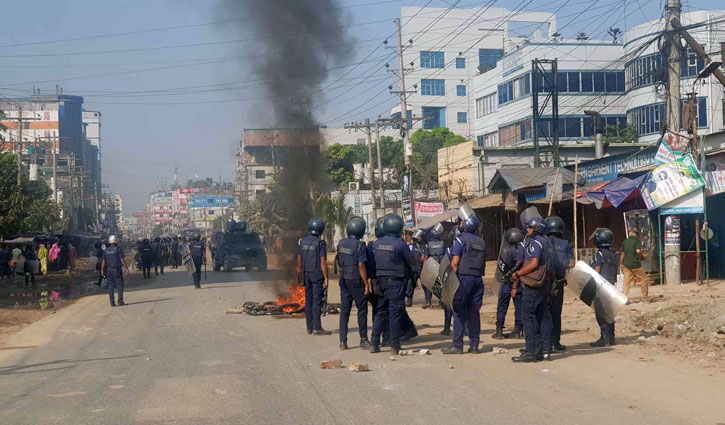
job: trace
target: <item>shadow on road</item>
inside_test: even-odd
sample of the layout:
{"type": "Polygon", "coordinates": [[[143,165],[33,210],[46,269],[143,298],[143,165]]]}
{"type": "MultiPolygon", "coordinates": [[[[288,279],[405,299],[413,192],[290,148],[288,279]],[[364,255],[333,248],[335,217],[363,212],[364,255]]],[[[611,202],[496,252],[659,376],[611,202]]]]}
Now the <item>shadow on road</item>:
{"type": "Polygon", "coordinates": [[[139,357],[143,354],[135,354],[133,355],[86,359],[73,360],[65,359],[26,365],[9,366],[0,368],[0,375],[7,375],[23,373],[29,373],[49,371],[58,370],[76,367],[78,364],[82,363],[99,361],[116,360],[139,357]],[[63,367],[35,370],[25,370],[39,367],[57,365],[63,365],[65,364],[69,365],[63,367]]]}

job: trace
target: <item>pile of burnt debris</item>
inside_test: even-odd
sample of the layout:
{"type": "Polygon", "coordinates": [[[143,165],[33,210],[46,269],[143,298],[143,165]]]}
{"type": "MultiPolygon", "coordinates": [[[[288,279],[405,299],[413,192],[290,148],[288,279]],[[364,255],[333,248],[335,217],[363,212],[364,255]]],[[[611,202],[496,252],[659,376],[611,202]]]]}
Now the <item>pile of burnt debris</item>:
{"type": "MultiPolygon", "coordinates": [[[[273,301],[265,302],[258,302],[248,301],[243,304],[242,309],[244,314],[257,316],[268,315],[287,315],[303,313],[306,307],[297,303],[293,303],[279,304],[273,301]]],[[[328,304],[323,307],[323,314],[339,314],[341,310],[341,304],[328,304]]]]}

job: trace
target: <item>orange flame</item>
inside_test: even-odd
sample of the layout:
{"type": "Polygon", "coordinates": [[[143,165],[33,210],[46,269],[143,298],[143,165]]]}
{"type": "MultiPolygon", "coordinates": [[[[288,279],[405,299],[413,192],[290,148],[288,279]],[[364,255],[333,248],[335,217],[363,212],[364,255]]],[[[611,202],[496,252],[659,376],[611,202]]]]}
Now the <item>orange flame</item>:
{"type": "Polygon", "coordinates": [[[275,304],[283,306],[283,311],[287,313],[293,312],[305,306],[305,290],[304,286],[293,285],[289,287],[289,293],[287,294],[277,295],[275,298],[275,304]]]}

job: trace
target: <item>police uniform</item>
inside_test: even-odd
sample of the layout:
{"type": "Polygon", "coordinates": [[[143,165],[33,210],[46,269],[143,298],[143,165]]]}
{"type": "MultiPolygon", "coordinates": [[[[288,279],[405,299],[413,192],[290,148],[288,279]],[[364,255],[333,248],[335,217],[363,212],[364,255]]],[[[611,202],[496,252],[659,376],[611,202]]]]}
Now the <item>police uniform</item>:
{"type": "Polygon", "coordinates": [[[299,240],[298,245],[298,254],[302,260],[302,266],[304,274],[303,278],[303,282],[305,286],[305,313],[307,330],[310,333],[317,330],[322,330],[321,320],[321,316],[324,294],[323,283],[324,285],[324,277],[321,265],[321,259],[326,258],[327,254],[327,247],[325,241],[314,235],[309,235],[299,240]]]}
{"type": "Polygon", "coordinates": [[[387,320],[390,336],[390,343],[393,350],[400,350],[401,322],[405,313],[405,275],[406,263],[410,262],[412,255],[411,251],[402,239],[390,236],[384,236],[374,241],[374,254],[376,265],[376,276],[379,281],[383,291],[383,296],[379,297],[372,335],[372,344],[376,347],[379,343],[380,337],[384,330],[384,324],[387,320]]]}
{"type": "MultiPolygon", "coordinates": [[[[366,247],[367,253],[366,269],[368,278],[371,280],[371,289],[374,283],[373,281],[377,279],[376,272],[376,265],[374,251],[373,241],[368,242],[366,247]]],[[[372,292],[367,296],[372,309],[373,327],[375,326],[376,321],[376,317],[379,317],[378,312],[378,305],[381,297],[372,292]]],[[[380,325],[382,328],[382,345],[389,345],[389,329],[387,319],[380,325]]]]}
{"type": "MultiPolygon", "coordinates": [[[[557,281],[563,282],[566,276],[566,272],[569,267],[569,263],[574,259],[573,252],[573,248],[570,242],[562,238],[552,235],[547,238],[551,248],[549,252],[551,254],[550,265],[554,276],[557,281]]],[[[564,289],[563,284],[559,284],[556,291],[551,297],[551,303],[550,308],[552,320],[552,330],[551,341],[553,346],[560,346],[561,326],[561,322],[564,293],[564,289]]]]}
{"type": "Polygon", "coordinates": [[[122,249],[116,245],[112,244],[104,250],[102,259],[105,260],[105,268],[104,272],[107,280],[107,285],[110,302],[112,306],[116,305],[114,290],[118,293],[118,303],[123,305],[124,301],[123,296],[124,280],[122,267],[123,267],[121,260],[125,257],[124,256],[122,249]]]}
{"type": "MultiPolygon", "coordinates": [[[[409,247],[412,255],[415,261],[410,267],[410,273],[407,285],[406,292],[407,304],[412,306],[412,300],[414,295],[414,291],[421,273],[423,264],[422,260],[425,253],[425,249],[426,245],[422,243],[419,243],[414,239],[412,243],[409,247]]],[[[428,302],[429,297],[426,292],[426,301],[428,302]]]]}
{"type": "Polygon", "coordinates": [[[341,307],[339,331],[341,343],[347,343],[348,323],[353,301],[356,304],[359,333],[361,341],[367,341],[367,317],[368,313],[367,304],[367,300],[365,296],[365,285],[360,275],[359,264],[367,265],[367,250],[365,245],[361,240],[350,238],[344,238],[339,242],[337,250],[337,262],[341,269],[341,273],[339,282],[340,286],[341,307]]]}
{"type": "MultiPolygon", "coordinates": [[[[591,266],[594,267],[600,267],[600,273],[608,282],[613,283],[617,281],[618,267],[619,257],[607,247],[600,247],[591,266]]],[[[613,345],[614,343],[615,326],[614,322],[608,323],[604,318],[599,315],[596,315],[596,320],[600,327],[601,333],[600,339],[606,343],[613,345]]]]}
{"type": "MultiPolygon", "coordinates": [[[[522,320],[524,328],[526,352],[533,354],[539,354],[545,346],[547,353],[551,348],[551,334],[550,293],[551,283],[549,278],[547,277],[543,286],[538,288],[528,287],[524,290],[522,300],[522,320]]],[[[547,240],[542,236],[537,234],[526,246],[524,264],[536,258],[539,262],[540,267],[546,264],[546,253],[549,249],[547,240]]]]}
{"type": "Polygon", "coordinates": [[[460,286],[454,297],[453,304],[453,323],[454,327],[453,346],[458,349],[462,349],[465,327],[468,326],[471,350],[478,350],[480,335],[480,310],[482,305],[484,286],[482,277],[485,273],[485,243],[483,239],[471,232],[464,232],[456,238],[451,252],[454,257],[459,257],[458,274],[460,286]]]}
{"type": "MultiPolygon", "coordinates": [[[[446,251],[445,247],[445,243],[431,233],[429,242],[425,246],[424,253],[427,258],[433,258],[436,262],[440,263],[445,255],[446,251]]],[[[432,297],[433,293],[429,290],[427,288],[423,287],[425,297],[425,301],[426,305],[432,305],[432,297]]]]}
{"type": "Polygon", "coordinates": [[[193,240],[189,242],[189,251],[192,260],[194,264],[194,270],[192,274],[195,289],[201,287],[201,277],[202,265],[205,253],[205,247],[204,243],[199,240],[193,240]]]}
{"type": "Polygon", "coordinates": [[[153,254],[153,264],[155,275],[159,276],[159,266],[161,262],[160,257],[161,257],[160,246],[160,241],[154,240],[151,244],[151,246],[153,254]]]}
{"type": "Polygon", "coordinates": [[[142,264],[143,274],[144,278],[151,278],[151,268],[153,264],[153,250],[152,246],[148,243],[144,241],[141,246],[139,250],[142,264]]]}
{"type": "MultiPolygon", "coordinates": [[[[510,279],[502,282],[500,288],[498,296],[496,318],[496,327],[497,331],[504,328],[506,316],[510,305],[512,285],[510,279]]],[[[503,267],[500,271],[505,274],[515,267],[523,262],[525,253],[523,241],[515,246],[509,246],[499,259],[499,268],[503,267]]],[[[514,330],[511,334],[515,334],[523,329],[523,324],[521,320],[521,306],[522,298],[520,292],[519,295],[513,298],[514,310],[514,330]]]]}

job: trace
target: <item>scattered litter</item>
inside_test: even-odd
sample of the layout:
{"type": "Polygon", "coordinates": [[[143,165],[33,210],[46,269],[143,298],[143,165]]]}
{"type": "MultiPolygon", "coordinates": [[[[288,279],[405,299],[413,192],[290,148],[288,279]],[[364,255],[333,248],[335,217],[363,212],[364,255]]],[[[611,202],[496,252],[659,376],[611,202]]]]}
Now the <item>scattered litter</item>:
{"type": "Polygon", "coordinates": [[[330,361],[326,361],[321,363],[321,369],[328,369],[341,368],[342,366],[342,360],[334,360],[330,361]]]}
{"type": "Polygon", "coordinates": [[[390,356],[390,360],[393,361],[397,360],[396,359],[396,357],[394,356],[390,356]]]}
{"type": "Polygon", "coordinates": [[[455,368],[453,364],[450,364],[449,367],[449,369],[454,369],[455,368]]]}
{"type": "Polygon", "coordinates": [[[716,358],[717,356],[718,355],[714,352],[713,351],[709,352],[705,355],[709,358],[716,358]]]}
{"type": "Polygon", "coordinates": [[[399,353],[400,356],[421,355],[427,355],[431,354],[430,350],[428,349],[409,349],[407,350],[400,350],[399,353]]]}
{"type": "Polygon", "coordinates": [[[243,314],[246,312],[242,309],[234,308],[230,309],[228,309],[224,312],[227,314],[243,314]]]}
{"type": "Polygon", "coordinates": [[[542,369],[541,372],[545,373],[549,373],[551,371],[548,369],[542,369]]]}
{"type": "Polygon", "coordinates": [[[495,355],[505,354],[507,351],[507,349],[503,347],[493,347],[492,352],[492,353],[495,357],[495,355]]]}
{"type": "Polygon", "coordinates": [[[418,353],[420,355],[430,355],[431,353],[430,349],[420,349],[418,353]]]}
{"type": "Polygon", "coordinates": [[[151,360],[151,358],[147,358],[144,360],[149,361],[151,360]]]}
{"type": "Polygon", "coordinates": [[[370,370],[367,363],[352,363],[348,366],[348,370],[356,372],[361,372],[370,371],[370,370]]]}

